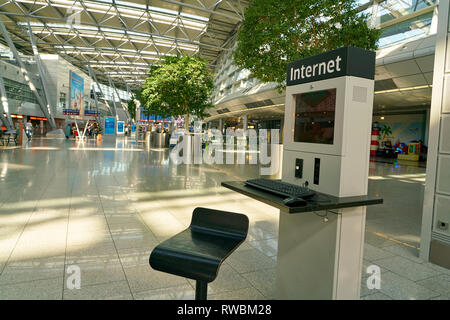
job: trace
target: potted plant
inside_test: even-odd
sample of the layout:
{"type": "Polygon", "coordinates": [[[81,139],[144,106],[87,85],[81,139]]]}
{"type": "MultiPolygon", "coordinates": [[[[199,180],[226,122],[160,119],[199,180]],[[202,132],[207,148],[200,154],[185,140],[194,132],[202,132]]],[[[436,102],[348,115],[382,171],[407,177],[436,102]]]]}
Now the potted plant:
{"type": "Polygon", "coordinates": [[[381,130],[382,135],[383,134],[382,140],[384,140],[392,134],[392,131],[390,126],[386,125],[385,124],[381,130]]]}

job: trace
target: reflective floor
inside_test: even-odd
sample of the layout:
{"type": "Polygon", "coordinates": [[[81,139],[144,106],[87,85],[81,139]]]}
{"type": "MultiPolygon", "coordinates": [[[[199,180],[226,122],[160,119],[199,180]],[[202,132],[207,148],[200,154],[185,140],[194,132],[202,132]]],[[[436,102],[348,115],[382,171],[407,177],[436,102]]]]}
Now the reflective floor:
{"type": "MultiPolygon", "coordinates": [[[[152,270],[147,263],[150,252],[160,242],[189,226],[193,209],[198,206],[245,213],[251,222],[248,239],[224,263],[216,280],[208,286],[209,299],[274,299],[274,290],[278,227],[278,210],[221,187],[221,181],[242,180],[259,176],[259,167],[254,165],[176,165],[170,161],[167,150],[151,149],[124,139],[99,145],[92,140],[81,144],[72,140],[35,139],[23,148],[0,149],[0,299],[194,299],[195,285],[193,281],[152,270]],[[78,269],[81,273],[81,289],[72,289],[78,269]]],[[[450,299],[450,271],[418,259],[425,168],[382,163],[371,163],[370,170],[369,193],[384,198],[385,204],[368,208],[363,278],[360,295],[364,299],[450,299]],[[381,267],[381,290],[368,290],[366,268],[374,264],[381,267]]]]}

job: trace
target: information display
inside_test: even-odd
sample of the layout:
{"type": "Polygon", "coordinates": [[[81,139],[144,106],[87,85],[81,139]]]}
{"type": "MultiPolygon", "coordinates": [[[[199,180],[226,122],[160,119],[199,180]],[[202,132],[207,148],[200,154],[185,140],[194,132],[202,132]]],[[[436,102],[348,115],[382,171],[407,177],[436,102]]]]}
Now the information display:
{"type": "Polygon", "coordinates": [[[122,121],[118,121],[117,124],[117,133],[120,134],[124,134],[124,122],[122,121]]]}
{"type": "Polygon", "coordinates": [[[117,120],[113,117],[109,117],[105,118],[105,135],[114,135],[115,133],[115,120],[117,120]]]}
{"type": "Polygon", "coordinates": [[[334,138],[335,117],[336,105],[336,89],[330,89],[328,90],[324,90],[312,92],[308,92],[295,95],[295,115],[294,138],[294,142],[298,142],[324,144],[334,144],[334,138]]]}
{"type": "Polygon", "coordinates": [[[84,79],[80,76],[71,71],[70,72],[70,93],[69,110],[74,114],[78,114],[76,115],[82,114],[82,110],[84,102],[83,100],[84,92],[84,79]]]}

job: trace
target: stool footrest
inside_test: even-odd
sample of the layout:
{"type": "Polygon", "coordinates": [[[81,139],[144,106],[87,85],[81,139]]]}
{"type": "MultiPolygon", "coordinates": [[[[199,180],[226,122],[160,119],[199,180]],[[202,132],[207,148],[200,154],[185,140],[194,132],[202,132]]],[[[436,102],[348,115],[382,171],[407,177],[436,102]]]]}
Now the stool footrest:
{"type": "Polygon", "coordinates": [[[198,280],[196,282],[196,289],[195,296],[195,300],[207,300],[207,287],[208,283],[206,281],[198,280]]]}

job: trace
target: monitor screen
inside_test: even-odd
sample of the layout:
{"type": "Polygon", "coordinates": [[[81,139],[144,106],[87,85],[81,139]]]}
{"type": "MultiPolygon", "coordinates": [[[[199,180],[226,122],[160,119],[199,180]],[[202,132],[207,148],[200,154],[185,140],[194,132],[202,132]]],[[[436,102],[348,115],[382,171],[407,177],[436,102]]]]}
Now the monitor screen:
{"type": "Polygon", "coordinates": [[[334,144],[334,138],[335,113],[336,103],[336,89],[330,89],[318,91],[298,94],[294,95],[295,101],[295,117],[294,138],[294,142],[312,143],[321,144],[334,144]]]}

